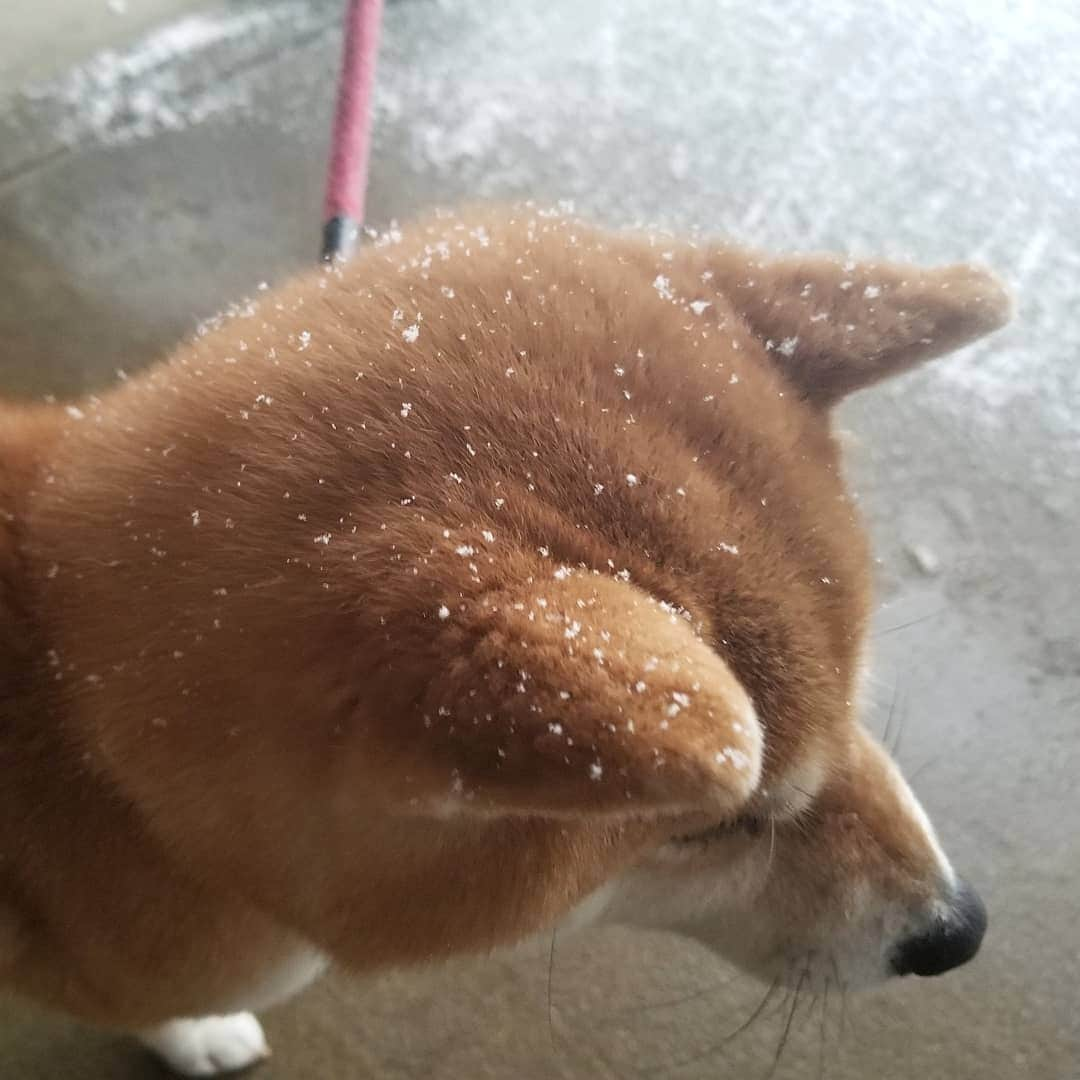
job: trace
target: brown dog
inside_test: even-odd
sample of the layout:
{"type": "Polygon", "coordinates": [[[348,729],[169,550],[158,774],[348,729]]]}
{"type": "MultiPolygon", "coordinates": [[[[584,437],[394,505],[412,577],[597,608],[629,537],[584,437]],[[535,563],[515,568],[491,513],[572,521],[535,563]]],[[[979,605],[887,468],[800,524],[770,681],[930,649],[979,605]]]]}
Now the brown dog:
{"type": "Polygon", "coordinates": [[[315,272],[238,310],[162,365],[98,398],[45,410],[7,409],[0,430],[0,771],[0,979],[22,993],[85,1018],[137,1031],[177,1069],[198,1075],[248,1064],[265,1050],[251,1014],[307,983],[329,959],[367,971],[510,944],[560,921],[615,920],[681,928],[765,979],[861,985],[896,973],[945,971],[975,954],[986,922],[979,899],[955,877],[911,791],[857,718],[870,590],[866,540],[844,489],[828,410],[844,395],[972,340],[1005,322],[1009,302],[992,276],[962,266],[937,271],[809,257],[774,261],[726,247],[604,233],[527,207],[510,217],[443,218],[380,242],[342,272],[315,272]]]}

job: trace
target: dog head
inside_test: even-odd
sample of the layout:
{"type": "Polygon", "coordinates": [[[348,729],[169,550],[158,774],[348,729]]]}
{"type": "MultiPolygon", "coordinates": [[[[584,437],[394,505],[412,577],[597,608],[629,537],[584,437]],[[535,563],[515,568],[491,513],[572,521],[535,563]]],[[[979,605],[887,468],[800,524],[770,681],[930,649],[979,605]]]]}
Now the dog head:
{"type": "Polygon", "coordinates": [[[684,929],[762,976],[871,982],[892,972],[945,970],[975,953],[985,921],[980,903],[952,872],[916,799],[858,717],[870,592],[868,547],[843,481],[828,411],[844,395],[978,337],[1003,323],[1009,303],[992,277],[964,267],[937,271],[818,258],[774,261],[734,249],[610,235],[528,210],[501,224],[441,220],[376,246],[342,272],[307,277],[200,339],[164,367],[68,417],[30,525],[58,687],[96,766],[138,805],[149,827],[204,876],[214,874],[356,966],[411,960],[518,939],[570,913],[684,929]]]}
{"type": "MultiPolygon", "coordinates": [[[[792,393],[813,410],[809,423],[764,469],[766,476],[791,475],[794,458],[809,471],[793,481],[795,496],[771,516],[762,496],[758,530],[742,532],[722,550],[751,564],[752,595],[729,606],[730,593],[712,606],[709,640],[752,703],[760,738],[760,776],[733,816],[710,823],[700,819],[653,850],[643,861],[595,896],[583,910],[590,918],[678,928],[764,979],[810,989],[871,985],[893,975],[943,973],[969,960],[979,948],[988,921],[982,899],[954,872],[921,805],[885,750],[860,722],[861,687],[866,665],[864,634],[868,589],[863,536],[851,516],[833,514],[815,495],[848,503],[836,486],[837,461],[830,444],[817,443],[818,424],[845,395],[1000,327],[1008,318],[1009,300],[995,280],[966,266],[934,271],[818,259],[775,260],[713,250],[695,266],[700,283],[720,283],[720,326],[729,325],[731,312],[745,320],[757,345],[755,359],[783,377],[778,399],[792,393]],[[783,581],[789,591],[781,598],[764,585],[783,581]]],[[[736,485],[736,500],[746,506],[769,485],[736,485]]],[[[703,292],[684,277],[679,292],[684,301],[703,292]]],[[[772,411],[766,394],[749,406],[754,416],[772,411]]],[[[670,290],[678,270],[653,283],[670,290]]],[[[790,423],[796,411],[772,405],[790,423]]],[[[730,360],[736,361],[742,342],[735,337],[730,360]]]]}

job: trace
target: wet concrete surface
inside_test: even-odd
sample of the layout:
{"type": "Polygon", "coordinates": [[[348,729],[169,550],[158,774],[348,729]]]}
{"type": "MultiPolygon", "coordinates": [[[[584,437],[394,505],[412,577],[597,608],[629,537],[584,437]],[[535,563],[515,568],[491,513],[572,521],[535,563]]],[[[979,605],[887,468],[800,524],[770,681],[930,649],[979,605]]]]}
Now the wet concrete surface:
{"type": "Polygon", "coordinates": [[[130,44],[152,28],[193,8],[193,0],[34,0],[33,4],[13,0],[4,5],[0,39],[0,92],[32,80],[43,79],[82,61],[95,50],[130,44]]]}
{"type": "MultiPolygon", "coordinates": [[[[1080,783],[1080,586],[1080,323],[1075,316],[1080,269],[1080,10],[1071,4],[947,3],[890,4],[611,0],[525,2],[400,0],[387,6],[369,212],[379,227],[432,205],[478,198],[573,198],[579,210],[618,224],[645,221],[712,232],[779,249],[829,249],[940,261],[974,258],[998,268],[1018,292],[1017,322],[993,341],[849,402],[841,416],[855,437],[849,464],[880,556],[875,705],[866,721],[880,730],[894,700],[904,728],[899,756],[959,867],[980,887],[991,909],[991,932],[977,962],[941,981],[904,981],[825,1012],[800,1009],[776,1077],[860,1079],[1080,1078],[1080,783]]],[[[135,45],[0,98],[0,381],[6,394],[35,395],[98,388],[150,361],[223,304],[310,262],[314,249],[340,17],[338,0],[275,0],[207,8],[135,45]]],[[[671,936],[609,931],[558,943],[548,1011],[548,948],[365,983],[334,976],[266,1019],[275,1054],[265,1077],[765,1077],[785,1020],[772,1013],[734,1041],[719,1044],[751,1011],[760,990],[697,947],[671,936]]],[[[161,1076],[128,1042],[9,1005],[0,1012],[0,1073],[5,1079],[161,1076]]]]}

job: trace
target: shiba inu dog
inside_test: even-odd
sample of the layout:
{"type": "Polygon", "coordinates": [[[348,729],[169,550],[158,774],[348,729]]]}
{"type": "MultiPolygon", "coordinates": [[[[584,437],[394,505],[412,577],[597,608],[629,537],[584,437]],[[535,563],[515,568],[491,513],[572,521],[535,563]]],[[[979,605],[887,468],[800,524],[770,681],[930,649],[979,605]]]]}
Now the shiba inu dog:
{"type": "Polygon", "coordinates": [[[293,994],[331,961],[361,972],[509,945],[554,925],[613,921],[683,930],[767,981],[848,987],[955,968],[977,952],[987,921],[981,901],[953,870],[912,792],[858,716],[871,590],[867,542],[844,484],[829,411],[845,395],[972,341],[1006,322],[1010,301],[992,275],[963,266],[937,270],[818,257],[773,259],[720,244],[601,232],[567,217],[526,207],[500,214],[444,217],[383,237],[346,268],[319,271],[235,308],[164,362],[98,396],[55,407],[6,407],[0,426],[0,982],[46,1005],[138,1034],[178,1071],[201,1076],[250,1064],[266,1052],[255,1011],[293,994]]]}

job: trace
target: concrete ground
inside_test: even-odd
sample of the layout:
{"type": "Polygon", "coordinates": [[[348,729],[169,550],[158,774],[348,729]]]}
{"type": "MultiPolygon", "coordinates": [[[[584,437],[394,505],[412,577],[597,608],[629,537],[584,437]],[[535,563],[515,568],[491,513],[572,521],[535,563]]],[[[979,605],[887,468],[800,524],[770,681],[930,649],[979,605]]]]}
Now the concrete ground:
{"type": "MultiPolygon", "coordinates": [[[[1018,290],[1018,321],[995,341],[851,401],[842,417],[859,439],[850,464],[879,553],[878,708],[866,719],[879,729],[895,695],[906,723],[899,755],[955,859],[988,899],[992,930],[976,963],[941,981],[899,983],[851,1002],[846,1018],[800,1015],[776,1076],[864,1080],[1080,1077],[1080,782],[1080,595],[1076,572],[1080,515],[1080,229],[1080,12],[1073,3],[942,0],[899,4],[612,0],[398,0],[387,8],[369,214],[376,225],[435,204],[479,197],[566,197],[602,219],[700,227],[780,249],[825,248],[943,261],[972,257],[997,267],[1018,290]]],[[[41,0],[3,12],[0,44],[0,389],[11,395],[61,394],[101,386],[149,361],[224,303],[311,261],[315,243],[341,0],[235,0],[217,8],[189,0],[129,0],[125,15],[96,0],[41,0]]],[[[362,984],[334,976],[266,1019],[276,1056],[259,1074],[269,1078],[756,1077],[768,1075],[783,1020],[772,1014],[729,1044],[718,1044],[752,1009],[758,989],[697,947],[668,936],[607,931],[557,945],[549,1011],[547,948],[362,984]]],[[[0,1009],[0,1076],[14,1080],[140,1078],[163,1075],[129,1042],[7,1004],[0,1009]]]]}

